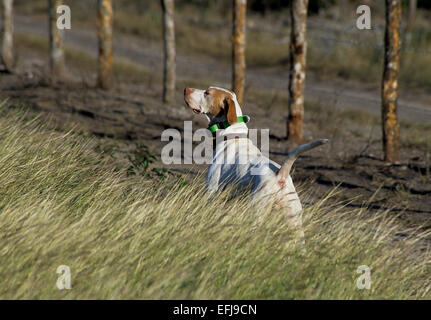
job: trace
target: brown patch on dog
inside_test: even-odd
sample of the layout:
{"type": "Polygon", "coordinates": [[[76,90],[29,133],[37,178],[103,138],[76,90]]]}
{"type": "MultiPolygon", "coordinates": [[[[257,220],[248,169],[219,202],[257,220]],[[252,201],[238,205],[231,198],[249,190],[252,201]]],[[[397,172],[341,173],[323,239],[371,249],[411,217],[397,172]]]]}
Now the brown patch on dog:
{"type": "Polygon", "coordinates": [[[224,109],[224,104],[223,102],[226,97],[227,93],[223,91],[216,89],[208,89],[208,95],[209,95],[211,99],[210,110],[209,110],[212,115],[216,117],[221,117],[223,113],[224,109]]]}
{"type": "Polygon", "coordinates": [[[213,116],[217,117],[221,117],[224,113],[229,124],[237,123],[237,117],[235,103],[231,95],[228,93],[222,90],[212,88],[208,90],[208,94],[210,95],[211,99],[211,107],[210,111],[213,116]]]}
{"type": "Polygon", "coordinates": [[[230,124],[236,123],[237,121],[237,117],[235,104],[232,98],[233,97],[228,96],[225,100],[225,104],[227,105],[227,120],[229,123],[230,124]]]}

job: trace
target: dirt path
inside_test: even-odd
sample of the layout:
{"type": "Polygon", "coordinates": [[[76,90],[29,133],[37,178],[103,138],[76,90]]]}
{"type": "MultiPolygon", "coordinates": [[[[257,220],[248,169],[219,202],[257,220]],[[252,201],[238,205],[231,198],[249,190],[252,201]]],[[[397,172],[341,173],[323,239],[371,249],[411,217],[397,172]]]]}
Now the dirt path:
{"type": "MultiPolygon", "coordinates": [[[[307,78],[306,89],[306,98],[318,100],[332,104],[336,101],[339,108],[364,110],[376,115],[380,114],[380,95],[377,89],[370,90],[366,85],[354,84],[354,85],[341,82],[316,81],[314,76],[310,73],[307,78]]],[[[114,50],[116,59],[124,59],[161,73],[162,67],[161,43],[149,42],[130,35],[115,34],[114,39],[114,50]]],[[[216,84],[223,85],[229,87],[231,73],[229,65],[219,62],[212,58],[206,56],[192,55],[194,57],[177,55],[177,75],[183,79],[200,79],[212,80],[216,84]]],[[[246,87],[261,90],[268,90],[272,92],[287,90],[287,71],[285,67],[260,69],[248,68],[246,87]]],[[[422,101],[415,100],[411,97],[405,97],[401,96],[399,100],[399,118],[407,120],[421,122],[431,122],[431,107],[422,101]]],[[[74,27],[66,32],[66,45],[75,49],[82,50],[95,57],[97,53],[97,45],[96,30],[85,30],[74,27]]],[[[15,32],[30,35],[48,36],[48,31],[47,21],[30,17],[16,16],[15,32]]]]}

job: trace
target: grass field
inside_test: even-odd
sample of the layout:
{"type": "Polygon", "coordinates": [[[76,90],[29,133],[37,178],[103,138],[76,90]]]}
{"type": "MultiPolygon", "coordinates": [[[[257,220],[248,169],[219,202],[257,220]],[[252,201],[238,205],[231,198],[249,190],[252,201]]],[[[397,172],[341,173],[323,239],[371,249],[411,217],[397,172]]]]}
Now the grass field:
{"type": "MultiPolygon", "coordinates": [[[[379,129],[380,118],[363,111],[344,109],[313,100],[306,100],[305,117],[308,132],[343,142],[332,146],[343,166],[328,169],[340,174],[339,182],[351,175],[377,177],[365,186],[372,191],[361,196],[360,183],[348,193],[340,187],[319,194],[307,186],[318,184],[305,178],[296,186],[304,206],[305,253],[294,241],[294,230],[289,229],[282,213],[269,209],[257,211],[247,202],[247,194],[231,200],[228,190],[213,200],[206,198],[202,175],[185,181],[163,167],[143,177],[146,167],[138,165],[135,175],[130,175],[130,150],[136,150],[136,162],[147,156],[146,149],[125,148],[121,157],[115,157],[117,139],[103,140],[89,134],[97,119],[67,133],[72,123],[53,131],[54,123],[43,123],[48,116],[68,118],[68,113],[41,115],[24,104],[42,106],[48,102],[67,110],[59,101],[67,100],[73,107],[84,108],[94,102],[83,99],[93,88],[57,87],[50,90],[42,83],[28,89],[28,82],[14,80],[13,85],[4,85],[12,101],[0,106],[0,267],[0,299],[431,299],[430,229],[412,223],[401,217],[412,203],[427,203],[427,163],[416,172],[407,168],[394,167],[414,173],[409,179],[373,167],[347,171],[349,160],[377,141],[378,136],[371,136],[372,128],[379,129]],[[72,289],[60,291],[56,285],[59,275],[56,271],[62,264],[70,267],[72,289]],[[369,266],[371,273],[371,290],[357,289],[358,266],[369,266]],[[390,192],[379,193],[380,188],[394,186],[400,199],[385,202],[390,192]],[[379,179],[381,171],[388,180],[398,178],[399,186],[379,179]],[[418,198],[410,192],[410,187],[425,193],[418,198]],[[68,90],[80,91],[80,95],[60,95],[68,90]],[[376,202],[383,208],[395,208],[376,212],[376,202]],[[11,105],[20,105],[22,100],[23,110],[11,105]]],[[[382,49],[372,47],[350,46],[341,42],[352,33],[322,27],[340,42],[323,42],[315,39],[320,29],[314,25],[316,17],[310,17],[308,66],[314,76],[347,79],[378,85],[381,75],[382,49]]],[[[184,5],[177,7],[177,47],[179,56],[203,55],[225,63],[230,59],[230,13],[216,8],[201,10],[184,5]]],[[[289,21],[287,11],[277,15],[261,17],[249,14],[247,61],[249,67],[284,67],[287,62],[289,26],[279,22],[281,18],[289,21]],[[262,26],[288,35],[258,31],[262,26]],[[260,18],[261,25],[252,26],[260,18]]],[[[104,108],[125,106],[128,98],[142,101],[144,106],[163,108],[137,89],[161,82],[161,75],[145,65],[116,57],[114,66],[119,88],[111,98],[93,93],[101,116],[104,108]]],[[[161,41],[161,19],[159,3],[115,0],[114,32],[134,35],[150,43],[161,41]]],[[[402,52],[402,88],[426,88],[430,82],[430,54],[402,52]]],[[[422,153],[431,152],[430,124],[401,121],[401,142],[408,164],[418,148],[422,153]]],[[[91,83],[97,68],[95,57],[66,43],[67,64],[75,78],[91,83]]],[[[18,52],[31,52],[31,59],[48,58],[48,38],[29,34],[16,34],[15,41],[18,52]]],[[[272,110],[286,110],[287,92],[280,93],[247,89],[247,101],[272,110]]],[[[74,26],[95,30],[95,0],[71,2],[74,26]]],[[[45,17],[47,0],[16,0],[17,14],[45,17]]],[[[184,86],[204,87],[211,80],[186,78],[180,75],[177,84],[179,97],[184,86]]],[[[429,50],[430,34],[426,31],[416,33],[409,45],[429,50]]],[[[420,9],[414,31],[427,29],[430,21],[420,9]]],[[[379,40],[374,33],[362,33],[356,40],[374,43],[379,40]]],[[[159,129],[176,123],[154,120],[147,123],[159,129]]],[[[139,114],[135,108],[126,116],[132,118],[139,114]]],[[[313,180],[320,174],[314,171],[313,180]]],[[[381,17],[372,21],[381,23],[381,17]]]]}
{"type": "Polygon", "coordinates": [[[125,169],[118,169],[109,156],[96,153],[94,140],[49,130],[37,119],[16,109],[8,110],[3,104],[0,119],[0,233],[2,244],[0,251],[0,299],[7,299],[182,299],[313,299],[430,298],[430,252],[426,245],[429,235],[418,230],[408,230],[397,224],[395,217],[390,211],[371,214],[366,208],[352,209],[340,203],[332,204],[328,201],[336,190],[315,201],[305,190],[299,193],[306,204],[304,210],[306,245],[305,254],[293,241],[293,231],[288,228],[280,213],[268,210],[257,212],[249,205],[245,196],[231,201],[227,192],[216,199],[206,199],[201,179],[178,184],[174,178],[163,182],[138,176],[127,176],[125,169]],[[71,271],[71,290],[59,290],[56,286],[59,265],[68,265],[71,271]],[[371,290],[359,290],[356,285],[359,275],[356,271],[362,264],[371,268],[371,290]]]}

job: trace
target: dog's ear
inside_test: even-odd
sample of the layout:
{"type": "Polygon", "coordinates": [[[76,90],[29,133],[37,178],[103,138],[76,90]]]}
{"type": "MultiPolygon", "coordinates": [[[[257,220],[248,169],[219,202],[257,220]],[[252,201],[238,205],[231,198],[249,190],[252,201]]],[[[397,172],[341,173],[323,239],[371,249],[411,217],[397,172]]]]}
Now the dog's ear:
{"type": "Polygon", "coordinates": [[[237,122],[237,116],[235,103],[232,97],[228,96],[225,99],[224,103],[225,105],[225,111],[227,116],[227,120],[229,123],[231,125],[237,122]]]}

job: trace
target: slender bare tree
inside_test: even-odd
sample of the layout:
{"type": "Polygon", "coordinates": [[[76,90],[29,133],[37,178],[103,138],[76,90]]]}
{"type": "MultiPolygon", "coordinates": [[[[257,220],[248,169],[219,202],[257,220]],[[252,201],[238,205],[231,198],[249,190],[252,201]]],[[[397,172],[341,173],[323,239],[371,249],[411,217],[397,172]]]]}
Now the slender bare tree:
{"type": "Polygon", "coordinates": [[[345,0],[338,0],[339,13],[339,17],[337,18],[342,21],[348,17],[349,7],[348,9],[349,3],[349,2],[345,0]]]}
{"type": "Polygon", "coordinates": [[[236,95],[239,103],[241,105],[243,101],[245,81],[246,62],[245,58],[246,40],[246,14],[247,0],[234,0],[233,16],[232,45],[232,88],[236,95]]]}
{"type": "Polygon", "coordinates": [[[2,41],[1,60],[4,67],[6,71],[11,72],[14,66],[13,34],[14,30],[13,25],[13,0],[1,0],[1,5],[0,9],[2,13],[2,23],[1,27],[2,37],[2,41]]]}
{"type": "Polygon", "coordinates": [[[417,0],[410,0],[409,3],[409,13],[407,27],[407,31],[408,33],[411,32],[413,27],[415,18],[416,18],[417,0]]]}
{"type": "Polygon", "coordinates": [[[50,57],[51,79],[54,83],[60,79],[64,76],[65,68],[64,43],[64,30],[57,28],[57,8],[63,4],[63,0],[49,0],[49,21],[50,49],[50,57]]]}
{"type": "Polygon", "coordinates": [[[289,113],[287,127],[287,137],[293,141],[297,142],[301,142],[303,138],[304,97],[304,92],[306,69],[306,56],[307,48],[306,33],[308,0],[292,0],[291,5],[291,18],[292,24],[291,28],[290,51],[289,93],[289,104],[288,102],[289,113]]]}
{"type": "Polygon", "coordinates": [[[113,51],[112,46],[113,24],[113,17],[112,0],[97,0],[98,14],[98,41],[99,45],[98,68],[98,84],[100,88],[107,90],[112,89],[114,85],[113,66],[113,51]]]}
{"type": "Polygon", "coordinates": [[[399,150],[400,140],[399,125],[397,115],[398,81],[400,62],[400,56],[401,40],[400,35],[401,13],[401,0],[386,0],[386,19],[385,42],[384,68],[382,84],[382,123],[383,139],[384,159],[388,162],[394,162],[399,160],[399,150]]]}
{"type": "Polygon", "coordinates": [[[409,5],[409,20],[407,24],[407,29],[410,30],[412,29],[413,25],[414,22],[416,18],[416,14],[417,0],[410,0],[409,5]]]}
{"type": "Polygon", "coordinates": [[[161,3],[163,11],[163,29],[164,51],[164,64],[163,87],[163,101],[166,103],[172,103],[175,97],[176,67],[175,35],[174,12],[174,0],[161,0],[161,3]]]}

